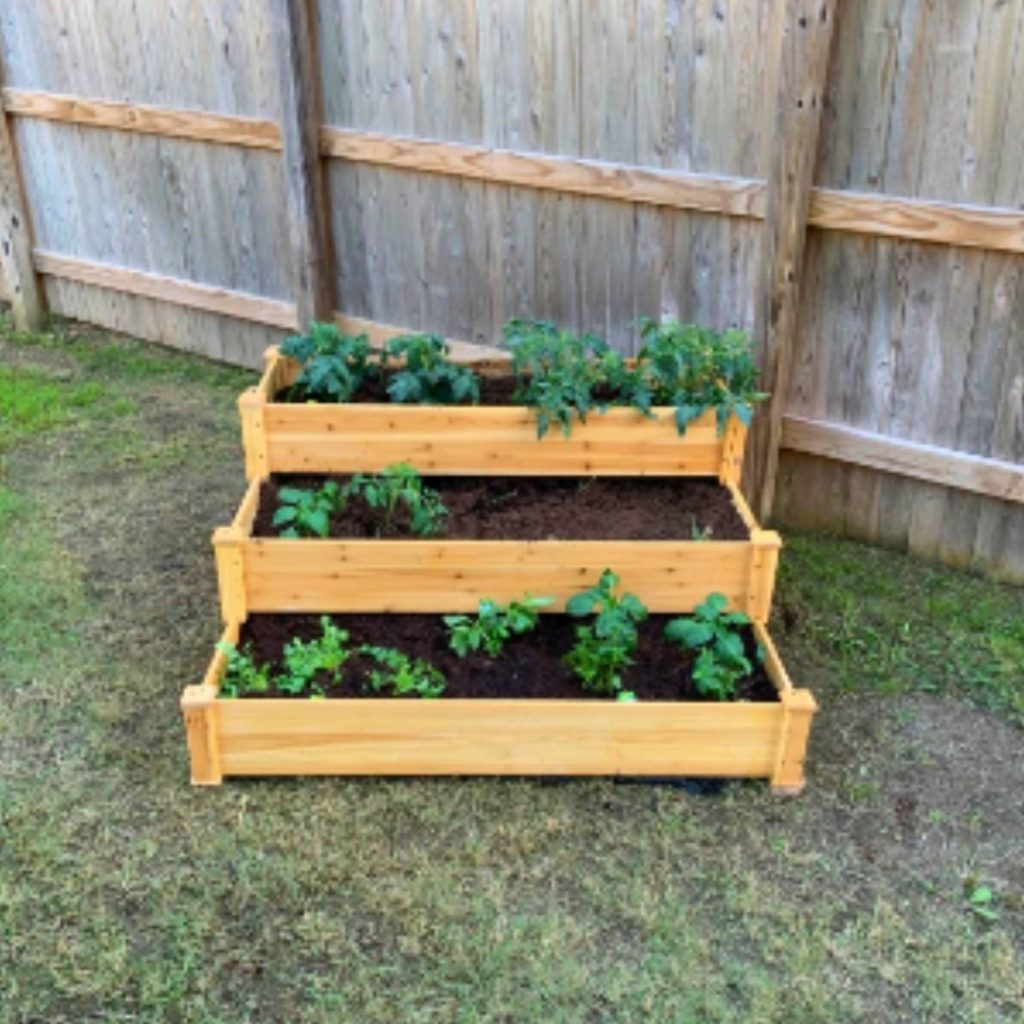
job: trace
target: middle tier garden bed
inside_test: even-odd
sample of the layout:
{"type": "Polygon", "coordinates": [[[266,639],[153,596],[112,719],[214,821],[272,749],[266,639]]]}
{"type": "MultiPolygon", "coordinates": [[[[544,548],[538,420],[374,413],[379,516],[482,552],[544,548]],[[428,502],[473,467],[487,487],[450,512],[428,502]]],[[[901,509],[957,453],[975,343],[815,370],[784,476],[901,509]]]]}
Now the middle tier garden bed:
{"type": "MultiPolygon", "coordinates": [[[[514,477],[481,479],[426,478],[451,505],[442,536],[418,539],[373,536],[381,520],[354,505],[331,525],[328,539],[287,539],[274,535],[273,520],[282,479],[253,480],[232,525],[214,533],[224,621],[243,620],[253,612],[393,612],[474,611],[482,597],[507,602],[528,591],[562,601],[613,565],[625,588],[637,594],[653,613],[692,609],[712,591],[724,594],[731,607],[762,623],[768,618],[780,543],[778,533],[759,529],[737,486],[706,479],[645,480],[571,479],[548,480],[514,477]]],[[[318,483],[308,477],[291,483],[318,483]]]]}

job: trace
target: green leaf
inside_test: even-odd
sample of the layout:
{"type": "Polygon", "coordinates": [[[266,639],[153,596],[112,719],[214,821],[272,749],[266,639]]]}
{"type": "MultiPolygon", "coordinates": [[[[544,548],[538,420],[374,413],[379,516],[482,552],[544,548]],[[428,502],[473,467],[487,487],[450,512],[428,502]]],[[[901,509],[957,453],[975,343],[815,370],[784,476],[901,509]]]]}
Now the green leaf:
{"type": "Polygon", "coordinates": [[[969,897],[969,902],[973,905],[977,906],[991,903],[994,899],[994,895],[991,889],[986,886],[982,885],[974,888],[969,897]]]}
{"type": "Polygon", "coordinates": [[[684,434],[689,423],[700,417],[704,410],[704,406],[685,402],[677,405],[675,412],[675,418],[677,427],[679,434],[684,434]]]}
{"type": "Polygon", "coordinates": [[[719,616],[725,609],[728,603],[727,598],[723,595],[719,593],[711,593],[695,610],[695,614],[701,618],[710,620],[719,616]]]}
{"type": "Polygon", "coordinates": [[[316,509],[309,514],[306,520],[310,528],[316,532],[321,537],[327,537],[329,530],[329,517],[326,511],[322,509],[316,509]]]}
{"type": "Polygon", "coordinates": [[[708,643],[713,639],[714,633],[711,626],[690,618],[678,618],[671,621],[666,625],[664,633],[666,639],[689,648],[695,648],[700,647],[708,643]]]}
{"type": "Polygon", "coordinates": [[[582,617],[590,614],[592,611],[596,602],[592,593],[588,591],[584,593],[578,594],[569,599],[565,609],[568,614],[575,617],[582,617]]]}

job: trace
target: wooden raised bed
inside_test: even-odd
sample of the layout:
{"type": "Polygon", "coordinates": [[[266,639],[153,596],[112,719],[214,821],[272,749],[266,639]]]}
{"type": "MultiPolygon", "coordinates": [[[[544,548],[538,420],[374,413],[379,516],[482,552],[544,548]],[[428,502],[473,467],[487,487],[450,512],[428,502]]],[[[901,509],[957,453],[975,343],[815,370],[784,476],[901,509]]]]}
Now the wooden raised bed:
{"type": "Polygon", "coordinates": [[[618,573],[623,589],[635,593],[653,613],[690,611],[713,591],[726,595],[732,607],[763,623],[769,614],[781,539],[776,532],[759,529],[739,489],[731,483],[725,485],[750,534],[750,540],[725,541],[565,540],[351,540],[256,538],[251,535],[260,493],[260,480],[253,480],[231,526],[218,529],[213,536],[224,622],[243,621],[253,612],[392,612],[475,611],[481,597],[506,602],[527,592],[554,597],[559,611],[569,597],[596,581],[606,567],[618,573]]]}
{"type": "MultiPolygon", "coordinates": [[[[555,428],[538,441],[534,412],[526,407],[462,406],[456,407],[385,404],[298,404],[274,402],[277,391],[293,382],[300,366],[273,347],[266,352],[266,370],[259,384],[239,397],[247,479],[258,479],[275,472],[328,473],[373,472],[406,460],[424,475],[684,475],[717,477],[723,482],[739,483],[746,429],[732,416],[722,436],[718,435],[713,412],[690,424],[683,436],[678,435],[672,407],[656,408],[652,420],[629,408],[616,408],[589,416],[586,423],[576,423],[567,439],[555,428]]],[[[507,371],[507,366],[492,363],[480,364],[481,372],[507,371]]]]}
{"type": "MultiPolygon", "coordinates": [[[[226,659],[218,650],[201,685],[186,688],[182,697],[193,784],[218,786],[225,776],[316,775],[528,775],[734,776],[767,778],[778,795],[795,795],[804,787],[803,763],[815,702],[808,690],[795,690],[763,625],[755,623],[754,630],[764,649],[766,668],[780,695],[777,703],[618,702],[599,700],[338,699],[315,701],[296,699],[217,699],[226,659]]],[[[229,622],[223,639],[237,644],[241,623],[229,622]]]]}

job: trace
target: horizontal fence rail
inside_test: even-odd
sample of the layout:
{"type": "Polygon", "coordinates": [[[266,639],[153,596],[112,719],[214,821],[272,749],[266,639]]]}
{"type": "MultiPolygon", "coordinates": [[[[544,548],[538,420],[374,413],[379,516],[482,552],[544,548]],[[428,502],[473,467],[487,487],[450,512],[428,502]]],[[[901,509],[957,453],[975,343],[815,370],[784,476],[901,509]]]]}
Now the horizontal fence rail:
{"type": "MultiPolygon", "coordinates": [[[[521,187],[763,220],[766,183],[758,179],[654,169],[633,165],[503,149],[325,126],[320,130],[322,155],[354,162],[521,187]]],[[[1024,254],[1024,211],[813,187],[808,222],[814,228],[1024,254]]],[[[5,111],[11,115],[106,129],[274,151],[282,150],[280,127],[273,121],[6,88],[2,90],[5,111]]]]}

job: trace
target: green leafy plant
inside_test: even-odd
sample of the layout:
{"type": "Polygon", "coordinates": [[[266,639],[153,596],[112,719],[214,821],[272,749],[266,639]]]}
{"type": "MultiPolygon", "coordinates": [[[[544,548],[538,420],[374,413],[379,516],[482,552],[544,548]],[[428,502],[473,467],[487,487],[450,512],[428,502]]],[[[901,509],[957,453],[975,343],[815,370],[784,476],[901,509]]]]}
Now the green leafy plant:
{"type": "Polygon", "coordinates": [[[999,920],[999,912],[994,908],[995,895],[989,886],[971,882],[964,887],[964,894],[971,912],[977,917],[989,923],[993,923],[999,920]]]}
{"type": "Polygon", "coordinates": [[[710,409],[716,410],[718,429],[722,432],[730,415],[735,415],[745,426],[751,423],[754,404],[767,396],[756,389],[757,369],[752,357],[749,335],[741,330],[716,331],[695,325],[682,325],[676,320],[656,321],[646,318],[640,322],[643,345],[636,358],[629,396],[630,403],[644,411],[655,405],[675,405],[677,429],[683,434],[688,424],[710,409]]]}
{"type": "Polygon", "coordinates": [[[370,686],[374,692],[391,691],[398,696],[417,696],[423,698],[437,698],[445,691],[445,678],[437,668],[423,659],[413,658],[394,648],[365,645],[359,648],[359,654],[370,658],[380,667],[369,670],[367,674],[370,686]]]}
{"type": "Polygon", "coordinates": [[[377,372],[377,367],[370,363],[371,347],[366,335],[351,336],[342,334],[334,324],[313,322],[307,334],[289,337],[281,346],[281,353],[300,362],[302,367],[290,391],[290,396],[297,399],[330,402],[344,402],[349,400],[368,374],[377,372]]]}
{"type": "Polygon", "coordinates": [[[743,612],[726,612],[727,600],[722,594],[712,593],[696,608],[693,615],[674,619],[666,625],[664,636],[669,640],[687,649],[700,651],[693,670],[693,679],[699,694],[719,700],[728,700],[734,698],[737,681],[752,673],[753,668],[746,654],[740,629],[751,624],[749,619],[743,612]]]}
{"type": "Polygon", "coordinates": [[[346,504],[347,494],[333,481],[328,481],[316,490],[291,487],[282,487],[278,492],[278,506],[272,518],[272,525],[281,527],[280,536],[286,538],[313,537],[328,537],[331,516],[342,510],[346,504]]]}
{"type": "Polygon", "coordinates": [[[451,615],[443,617],[448,628],[450,648],[460,657],[482,650],[491,657],[497,657],[511,637],[528,633],[536,626],[541,609],[551,604],[554,599],[545,597],[532,597],[528,595],[520,601],[512,601],[506,607],[488,599],[480,600],[477,616],[451,615]]]}
{"type": "Polygon", "coordinates": [[[452,405],[479,401],[479,384],[476,373],[469,367],[452,363],[448,358],[450,347],[439,335],[419,334],[390,339],[385,349],[385,359],[405,360],[403,365],[392,375],[388,384],[388,395],[396,403],[452,405]]]}
{"type": "Polygon", "coordinates": [[[436,535],[442,531],[448,512],[437,492],[424,486],[420,474],[406,462],[384,468],[381,473],[372,475],[357,474],[346,488],[346,495],[358,495],[372,508],[382,513],[381,533],[390,533],[395,529],[397,516],[403,510],[409,518],[409,528],[413,534],[424,537],[436,535]]]}
{"type": "Polygon", "coordinates": [[[219,696],[223,698],[236,698],[255,693],[266,693],[270,685],[270,668],[266,665],[256,665],[249,650],[239,650],[235,645],[221,640],[216,647],[227,656],[227,664],[219,690],[219,696]]]}
{"type": "Polygon", "coordinates": [[[274,680],[279,690],[296,696],[309,689],[315,694],[322,694],[322,688],[316,680],[322,674],[326,676],[329,682],[337,683],[341,682],[344,666],[354,651],[348,647],[349,633],[331,622],[326,615],[320,619],[322,634],[320,638],[306,642],[296,638],[289,641],[284,649],[284,672],[274,680]]]}
{"type": "Polygon", "coordinates": [[[592,624],[576,627],[574,645],[565,660],[586,689],[606,695],[622,695],[621,699],[633,699],[633,694],[622,689],[622,673],[630,665],[638,640],[637,625],[647,617],[647,609],[635,595],[628,593],[619,596],[614,593],[620,578],[610,570],[605,569],[597,585],[571,598],[566,605],[567,614],[579,618],[595,614],[592,624]]]}
{"type": "Polygon", "coordinates": [[[558,328],[549,321],[512,319],[504,328],[504,342],[511,354],[516,386],[515,400],[533,408],[536,413],[538,438],[543,437],[552,425],[557,425],[565,436],[570,436],[574,419],[585,422],[588,413],[595,408],[601,411],[608,407],[608,395],[622,390],[630,378],[624,359],[599,338],[589,334],[580,336],[558,328]]]}

